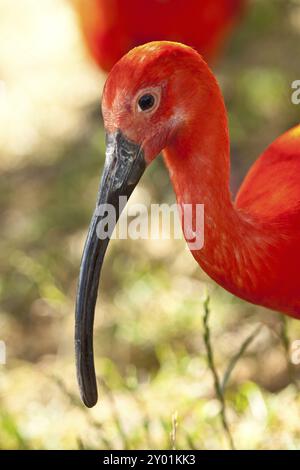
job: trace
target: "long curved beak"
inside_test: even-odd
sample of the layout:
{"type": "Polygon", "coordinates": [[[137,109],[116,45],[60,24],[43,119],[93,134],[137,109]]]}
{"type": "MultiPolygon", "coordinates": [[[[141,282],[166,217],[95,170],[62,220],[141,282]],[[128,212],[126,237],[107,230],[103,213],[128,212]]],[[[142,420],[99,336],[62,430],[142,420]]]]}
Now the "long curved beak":
{"type": "Polygon", "coordinates": [[[94,314],[101,270],[106,250],[114,227],[123,209],[119,203],[121,195],[124,203],[124,196],[129,198],[142,175],[146,166],[143,151],[140,145],[130,141],[119,130],[106,136],[106,160],[98,194],[96,208],[91,221],[83,253],[80,270],[76,304],[75,333],[75,345],[77,377],[83,403],[88,407],[94,406],[97,401],[97,387],[94,363],[93,342],[93,334],[94,314]],[[112,218],[108,219],[107,214],[112,218]],[[110,213],[113,209],[114,214],[110,213]]]}

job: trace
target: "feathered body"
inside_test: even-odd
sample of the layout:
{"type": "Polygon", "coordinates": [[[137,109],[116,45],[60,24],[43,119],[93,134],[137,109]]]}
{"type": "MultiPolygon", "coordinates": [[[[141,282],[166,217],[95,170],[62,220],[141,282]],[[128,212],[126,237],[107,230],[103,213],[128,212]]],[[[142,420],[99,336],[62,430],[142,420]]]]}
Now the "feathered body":
{"type": "Polygon", "coordinates": [[[148,164],[162,149],[179,204],[205,204],[205,240],[203,249],[192,251],[193,256],[210,277],[230,292],[248,301],[274,309],[300,319],[300,277],[298,273],[300,258],[300,125],[294,128],[275,141],[254,164],[244,181],[234,202],[231,196],[229,186],[230,164],[229,137],[226,111],[222,95],[214,75],[196,51],[180,44],[165,42],[154,42],[133,50],[117,63],[107,80],[103,97],[103,113],[106,130],[110,132],[120,128],[130,140],[141,143],[148,164]],[[133,114],[132,102],[139,90],[147,88],[161,89],[161,100],[158,109],[150,115],[133,114]]]}
{"type": "Polygon", "coordinates": [[[241,13],[245,0],[74,0],[79,14],[80,23],[88,46],[97,63],[108,72],[116,62],[127,52],[135,46],[154,40],[171,40],[185,43],[197,49],[207,60],[211,60],[223,45],[225,39],[241,13]]]}

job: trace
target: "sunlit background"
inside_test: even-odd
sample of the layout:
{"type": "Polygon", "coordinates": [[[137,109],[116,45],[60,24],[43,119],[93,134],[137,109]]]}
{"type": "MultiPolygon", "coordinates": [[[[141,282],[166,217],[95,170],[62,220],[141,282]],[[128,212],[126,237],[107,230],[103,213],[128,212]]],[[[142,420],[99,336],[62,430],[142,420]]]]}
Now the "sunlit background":
{"type": "MultiPolygon", "coordinates": [[[[216,397],[203,343],[203,300],[208,290],[211,300],[210,328],[216,363],[220,374],[248,335],[261,323],[262,328],[233,371],[226,393],[228,419],[236,447],[247,449],[300,449],[300,397],[296,384],[300,377],[300,366],[290,366],[281,333],[282,323],[279,314],[240,301],[215,285],[198,267],[182,241],[112,241],[104,267],[95,325],[96,364],[99,375],[100,401],[94,409],[86,410],[80,402],[75,375],[73,343],[74,303],[80,258],[104,159],[104,139],[100,110],[101,91],[105,79],[85,49],[71,3],[66,0],[0,0],[0,199],[1,221],[0,256],[0,338],[7,346],[7,364],[0,366],[0,448],[5,449],[134,449],[175,448],[204,449],[229,448],[219,417],[220,406],[216,397]]],[[[234,193],[250,165],[270,142],[299,121],[300,107],[291,103],[291,83],[300,78],[299,48],[300,34],[300,0],[253,0],[222,56],[214,68],[224,93],[229,114],[232,145],[232,188],[234,193]]],[[[174,195],[162,161],[155,161],[134,194],[134,202],[173,202],[174,195]]],[[[300,339],[300,322],[288,319],[287,326],[289,341],[300,339]]]]}

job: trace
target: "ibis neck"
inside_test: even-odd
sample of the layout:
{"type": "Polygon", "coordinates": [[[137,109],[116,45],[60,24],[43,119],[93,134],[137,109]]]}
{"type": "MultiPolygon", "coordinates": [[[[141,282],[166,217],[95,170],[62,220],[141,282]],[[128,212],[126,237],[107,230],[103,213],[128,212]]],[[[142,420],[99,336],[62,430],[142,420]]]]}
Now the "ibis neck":
{"type": "MultiPolygon", "coordinates": [[[[210,106],[205,109],[211,109],[203,117],[203,111],[195,112],[192,120],[182,126],[168,147],[164,151],[164,156],[177,197],[178,204],[204,205],[204,246],[200,249],[191,250],[194,257],[201,266],[214,280],[233,293],[245,298],[252,298],[255,290],[255,271],[251,269],[251,280],[247,276],[249,263],[253,264],[253,260],[256,252],[260,253],[262,249],[256,250],[256,245],[263,243],[264,235],[258,221],[251,218],[248,214],[236,209],[232,200],[229,187],[230,170],[229,143],[228,127],[225,106],[216,82],[215,89],[210,95],[210,106]]],[[[195,226],[194,219],[188,232],[192,231],[195,226]]]]}
{"type": "Polygon", "coordinates": [[[194,112],[193,119],[184,124],[164,152],[165,159],[179,203],[201,203],[207,205],[208,215],[217,215],[216,211],[225,210],[231,214],[234,212],[229,186],[230,170],[229,143],[229,136],[226,112],[221,93],[213,97],[210,107],[211,112],[207,111],[206,115],[194,112]]]}

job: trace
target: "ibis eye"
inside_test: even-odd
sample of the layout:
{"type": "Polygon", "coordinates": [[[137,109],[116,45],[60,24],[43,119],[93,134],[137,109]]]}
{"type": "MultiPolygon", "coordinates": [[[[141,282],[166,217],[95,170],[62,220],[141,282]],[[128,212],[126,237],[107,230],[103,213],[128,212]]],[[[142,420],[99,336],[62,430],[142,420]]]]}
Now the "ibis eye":
{"type": "Polygon", "coordinates": [[[148,93],[140,97],[138,101],[138,105],[139,111],[147,111],[154,107],[155,102],[155,98],[152,94],[148,93]]]}

